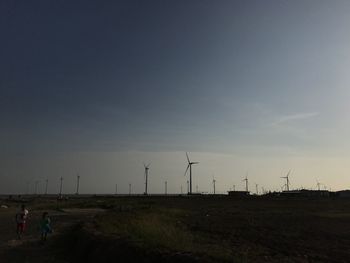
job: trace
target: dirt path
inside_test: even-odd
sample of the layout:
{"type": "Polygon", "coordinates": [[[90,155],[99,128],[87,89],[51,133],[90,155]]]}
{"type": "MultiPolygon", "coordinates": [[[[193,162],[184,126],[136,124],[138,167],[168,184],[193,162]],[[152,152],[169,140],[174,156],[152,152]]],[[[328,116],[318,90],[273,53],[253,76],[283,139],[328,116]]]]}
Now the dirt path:
{"type": "Polygon", "coordinates": [[[81,221],[89,220],[95,215],[103,211],[100,209],[72,209],[60,211],[48,211],[52,222],[54,233],[48,237],[48,242],[40,242],[40,234],[38,224],[42,211],[37,211],[31,212],[28,221],[28,227],[25,234],[21,240],[18,240],[16,234],[14,216],[17,210],[7,209],[6,211],[0,210],[0,263],[14,262],[37,263],[46,262],[59,263],[68,262],[58,258],[57,255],[59,251],[55,249],[53,243],[58,236],[71,226],[81,221]]]}

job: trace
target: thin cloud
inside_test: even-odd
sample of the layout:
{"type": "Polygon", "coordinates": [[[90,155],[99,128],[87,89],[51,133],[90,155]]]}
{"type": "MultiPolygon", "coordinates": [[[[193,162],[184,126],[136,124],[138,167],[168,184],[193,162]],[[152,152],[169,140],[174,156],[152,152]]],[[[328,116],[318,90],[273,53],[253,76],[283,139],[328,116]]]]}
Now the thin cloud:
{"type": "Polygon", "coordinates": [[[310,112],[308,113],[301,113],[290,115],[286,115],[281,117],[276,121],[272,124],[275,125],[282,124],[290,121],[303,120],[307,119],[312,118],[319,115],[319,112],[310,112]]]}

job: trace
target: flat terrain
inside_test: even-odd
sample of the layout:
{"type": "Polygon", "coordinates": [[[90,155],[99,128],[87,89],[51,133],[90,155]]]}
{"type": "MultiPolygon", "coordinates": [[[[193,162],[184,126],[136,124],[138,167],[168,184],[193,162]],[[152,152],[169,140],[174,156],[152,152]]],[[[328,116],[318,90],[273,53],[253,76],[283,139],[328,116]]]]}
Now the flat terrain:
{"type": "Polygon", "coordinates": [[[298,200],[254,198],[240,200],[222,196],[168,197],[90,197],[60,201],[41,199],[27,201],[27,205],[31,212],[28,231],[24,239],[20,241],[16,240],[14,220],[14,215],[19,203],[6,201],[9,209],[0,209],[0,262],[100,262],[111,257],[126,259],[118,262],[327,262],[350,262],[350,200],[323,199],[319,200],[298,200]],[[37,225],[39,216],[44,211],[49,211],[55,232],[44,245],[39,241],[37,225]]]}
{"type": "Polygon", "coordinates": [[[62,235],[69,230],[71,226],[77,224],[83,220],[89,220],[97,214],[104,211],[100,209],[75,209],[53,210],[47,209],[43,210],[40,206],[36,207],[37,203],[33,202],[35,206],[31,208],[30,203],[27,204],[30,211],[27,228],[25,234],[21,240],[17,239],[16,231],[15,216],[18,210],[19,204],[8,203],[9,209],[0,209],[0,262],[24,262],[29,263],[34,262],[38,263],[45,262],[59,263],[57,262],[69,262],[65,257],[61,257],[61,254],[66,250],[61,246],[57,246],[57,237],[62,235]],[[39,221],[43,211],[48,211],[54,228],[54,232],[49,238],[47,242],[41,242],[40,240],[39,221]]]}

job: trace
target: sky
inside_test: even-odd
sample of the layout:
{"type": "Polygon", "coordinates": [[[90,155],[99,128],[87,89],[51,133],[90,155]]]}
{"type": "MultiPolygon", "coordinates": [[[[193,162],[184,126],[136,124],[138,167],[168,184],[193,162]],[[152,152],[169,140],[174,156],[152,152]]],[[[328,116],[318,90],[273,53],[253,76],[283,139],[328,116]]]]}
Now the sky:
{"type": "Polygon", "coordinates": [[[350,1],[302,0],[231,1],[225,0],[192,0],[110,1],[74,0],[46,1],[5,0],[0,2],[0,193],[34,193],[35,181],[39,181],[37,191],[43,193],[45,179],[49,179],[49,193],[57,193],[59,189],[59,177],[64,177],[64,193],[74,193],[77,173],[81,176],[81,193],[114,193],[116,183],[119,193],[128,193],[128,185],[132,184],[132,193],[142,193],[144,189],[144,163],[150,163],[149,193],[164,193],[164,182],[168,181],[168,192],[179,193],[182,186],[185,193],[188,176],[184,176],[187,163],[185,152],[189,152],[191,160],[201,162],[193,168],[193,191],[213,192],[212,181],[214,176],[218,193],[224,193],[235,186],[236,190],[244,190],[243,178],[248,174],[250,190],[255,192],[255,184],[268,190],[280,190],[284,183],[282,178],[290,170],[291,188],[316,188],[317,180],[329,189],[337,190],[350,188],[350,142],[348,138],[350,131],[349,107],[350,95],[350,33],[350,1]]]}

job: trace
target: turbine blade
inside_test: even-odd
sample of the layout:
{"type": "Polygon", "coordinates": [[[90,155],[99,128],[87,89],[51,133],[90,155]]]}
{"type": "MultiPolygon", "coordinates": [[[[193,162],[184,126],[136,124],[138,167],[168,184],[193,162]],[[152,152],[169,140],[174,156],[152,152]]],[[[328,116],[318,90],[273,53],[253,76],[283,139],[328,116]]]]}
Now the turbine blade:
{"type": "Polygon", "coordinates": [[[190,164],[188,164],[188,165],[185,172],[184,176],[186,176],[188,170],[190,166],[190,164]]]}
{"type": "Polygon", "coordinates": [[[193,162],[190,164],[199,164],[199,162],[193,162]]]}
{"type": "Polygon", "coordinates": [[[287,177],[288,177],[291,171],[290,169],[286,176],[287,177]]]}
{"type": "Polygon", "coordinates": [[[188,162],[189,164],[190,162],[190,160],[187,152],[186,151],[186,155],[188,162]]]}

